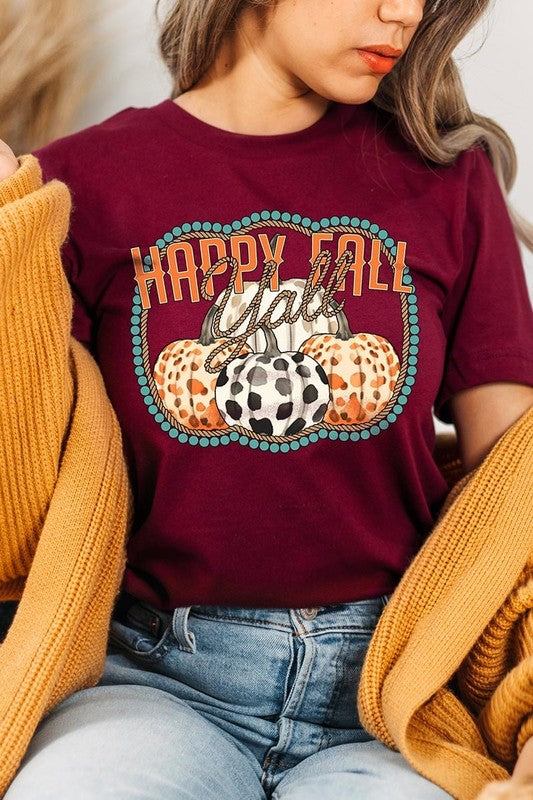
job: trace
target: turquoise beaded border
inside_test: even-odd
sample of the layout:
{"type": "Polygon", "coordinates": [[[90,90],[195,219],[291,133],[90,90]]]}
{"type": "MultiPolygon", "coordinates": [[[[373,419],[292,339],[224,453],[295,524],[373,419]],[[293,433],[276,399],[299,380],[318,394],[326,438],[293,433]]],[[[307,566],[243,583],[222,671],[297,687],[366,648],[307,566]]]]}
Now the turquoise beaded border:
{"type": "MultiPolygon", "coordinates": [[[[172,426],[160,411],[151,392],[143,364],[140,328],[142,307],[138,287],[134,287],[131,322],[133,365],[143,399],[148,411],[164,432],[181,443],[206,447],[215,447],[227,445],[233,442],[259,450],[284,453],[297,450],[321,439],[348,441],[366,440],[386,429],[397,420],[407,402],[417,373],[419,332],[418,304],[414,285],[407,265],[403,274],[403,284],[412,285],[413,291],[406,297],[409,307],[410,342],[407,372],[403,387],[391,412],[377,424],[361,431],[343,431],[322,429],[289,442],[282,443],[263,441],[232,431],[220,437],[209,437],[181,432],[172,426]]],[[[200,231],[216,233],[231,234],[253,223],[271,220],[296,224],[316,232],[331,226],[348,225],[367,231],[377,237],[391,256],[395,256],[397,251],[396,243],[386,230],[364,218],[344,216],[340,217],[323,218],[318,222],[298,214],[267,210],[253,213],[229,224],[202,222],[185,223],[172,229],[155,243],[161,250],[183,234],[200,231]]],[[[147,255],[144,259],[145,266],[151,268],[151,257],[147,255]]]]}

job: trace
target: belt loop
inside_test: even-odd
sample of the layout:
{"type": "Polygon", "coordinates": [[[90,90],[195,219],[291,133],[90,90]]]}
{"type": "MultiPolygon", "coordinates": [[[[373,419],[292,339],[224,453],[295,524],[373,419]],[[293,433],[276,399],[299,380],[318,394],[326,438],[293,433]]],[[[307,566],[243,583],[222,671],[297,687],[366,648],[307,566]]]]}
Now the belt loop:
{"type": "Polygon", "coordinates": [[[384,609],[390,600],[392,594],[383,594],[381,597],[382,609],[384,609]]]}
{"type": "Polygon", "coordinates": [[[196,645],[194,633],[188,630],[188,617],[192,606],[186,607],[178,607],[174,609],[172,621],[172,630],[178,644],[179,649],[192,653],[196,653],[196,645]]]}

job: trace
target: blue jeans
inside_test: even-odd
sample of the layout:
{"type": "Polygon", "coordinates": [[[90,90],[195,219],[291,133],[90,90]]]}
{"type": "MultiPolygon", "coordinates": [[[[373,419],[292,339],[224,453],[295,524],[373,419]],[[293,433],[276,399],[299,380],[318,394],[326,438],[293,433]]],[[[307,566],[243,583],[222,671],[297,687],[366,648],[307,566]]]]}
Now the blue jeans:
{"type": "Polygon", "coordinates": [[[216,606],[181,607],[165,614],[123,593],[113,616],[105,671],[98,686],[73,693],[42,720],[4,800],[106,800],[304,800],[450,800],[448,794],[416,773],[399,754],[373,739],[360,725],[356,705],[357,684],[368,643],[386,601],[386,597],[309,609],[251,609],[216,606]]]}

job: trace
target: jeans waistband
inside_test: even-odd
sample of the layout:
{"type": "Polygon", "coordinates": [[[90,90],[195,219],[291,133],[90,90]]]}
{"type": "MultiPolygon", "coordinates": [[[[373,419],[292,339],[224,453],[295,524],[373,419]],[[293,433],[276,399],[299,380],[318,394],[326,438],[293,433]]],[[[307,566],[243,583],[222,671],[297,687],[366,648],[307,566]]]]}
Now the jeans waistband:
{"type": "MultiPolygon", "coordinates": [[[[352,624],[359,615],[365,619],[373,615],[377,618],[391,597],[385,594],[374,598],[304,609],[295,609],[307,620],[313,619],[318,627],[342,626],[352,624]]],[[[130,594],[123,591],[119,596],[114,608],[113,617],[126,624],[130,622],[156,636],[161,634],[176,616],[176,610],[166,611],[158,609],[130,594]]],[[[289,609],[277,608],[237,608],[229,606],[205,605],[193,605],[182,609],[185,623],[189,610],[200,616],[223,620],[230,620],[252,623],[278,623],[283,626],[289,609]]]]}

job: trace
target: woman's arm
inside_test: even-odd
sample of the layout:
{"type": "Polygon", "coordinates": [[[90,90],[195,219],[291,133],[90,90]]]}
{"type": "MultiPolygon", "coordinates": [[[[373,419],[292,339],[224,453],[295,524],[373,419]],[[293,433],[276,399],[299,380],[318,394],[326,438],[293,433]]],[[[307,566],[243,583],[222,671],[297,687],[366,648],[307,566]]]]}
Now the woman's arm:
{"type": "Polygon", "coordinates": [[[513,423],[533,405],[533,387],[523,384],[507,382],[496,382],[481,385],[460,391],[451,398],[450,407],[457,433],[458,443],[465,471],[469,471],[479,464],[498,440],[513,423]]]}
{"type": "Polygon", "coordinates": [[[510,780],[494,782],[489,783],[475,800],[530,800],[533,796],[533,738],[528,740],[522,749],[521,753],[512,776],[510,780]]]}
{"type": "Polygon", "coordinates": [[[522,778],[526,776],[533,776],[533,738],[529,738],[523,746],[515,767],[513,774],[513,778],[522,778]]]}

